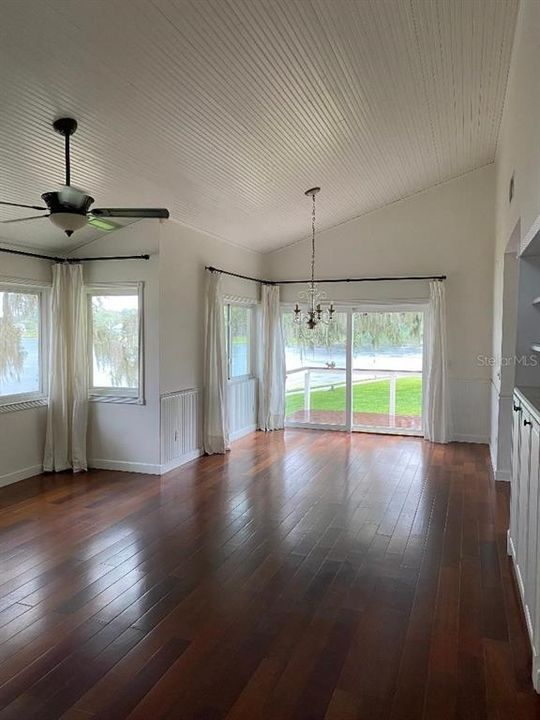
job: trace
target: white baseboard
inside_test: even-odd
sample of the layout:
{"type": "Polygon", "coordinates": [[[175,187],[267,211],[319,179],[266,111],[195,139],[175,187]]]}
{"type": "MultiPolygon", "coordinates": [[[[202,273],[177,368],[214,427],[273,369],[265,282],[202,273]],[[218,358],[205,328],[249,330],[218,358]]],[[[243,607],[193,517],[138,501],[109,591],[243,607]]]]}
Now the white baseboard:
{"type": "Polygon", "coordinates": [[[489,444],[489,437],[481,435],[457,434],[455,433],[453,436],[453,441],[456,442],[472,443],[483,444],[489,444]]]}
{"type": "Polygon", "coordinates": [[[511,557],[513,559],[515,556],[515,551],[512,538],[510,532],[509,528],[507,531],[507,555],[511,557]]]}
{"type": "Polygon", "coordinates": [[[161,465],[157,464],[139,463],[134,462],[100,459],[88,459],[88,467],[91,469],[99,469],[148,474],[161,475],[161,465]]]}
{"type": "Polygon", "coordinates": [[[128,472],[132,472],[144,474],[161,475],[171,471],[201,456],[204,452],[200,449],[183,455],[164,465],[123,461],[100,459],[93,459],[88,461],[88,467],[94,469],[98,469],[128,472]]]}
{"type": "Polygon", "coordinates": [[[530,612],[527,604],[525,600],[525,590],[524,581],[522,576],[520,567],[518,563],[514,544],[509,531],[507,532],[507,541],[508,553],[512,559],[516,581],[520,595],[522,607],[523,607],[526,625],[531,643],[532,648],[533,628],[530,612]]]}
{"type": "Polygon", "coordinates": [[[540,670],[538,661],[538,657],[537,653],[533,649],[533,671],[532,675],[533,681],[533,685],[536,693],[540,694],[540,670]]]}
{"type": "Polygon", "coordinates": [[[176,458],[168,463],[160,466],[160,474],[164,474],[169,472],[181,466],[198,458],[204,454],[202,449],[198,449],[185,454],[178,458],[176,458]]]}
{"type": "Polygon", "coordinates": [[[237,440],[257,430],[257,426],[254,424],[238,430],[230,435],[230,440],[233,441],[237,440]]]}
{"type": "Polygon", "coordinates": [[[490,444],[490,459],[493,476],[496,481],[502,481],[509,482],[511,479],[511,474],[510,470],[498,470],[495,466],[494,447],[490,444]]]}
{"type": "Polygon", "coordinates": [[[0,476],[0,487],[3,487],[39,474],[43,472],[43,468],[42,465],[37,465],[19,470],[0,476]]]}
{"type": "Polygon", "coordinates": [[[532,654],[532,680],[535,691],[540,694],[540,668],[539,657],[535,647],[534,638],[534,629],[531,615],[529,607],[525,600],[525,591],[523,579],[517,559],[515,546],[509,530],[507,532],[507,553],[512,559],[516,581],[520,595],[526,623],[532,654]]]}
{"type": "Polygon", "coordinates": [[[497,446],[493,444],[492,440],[490,437],[489,450],[490,454],[490,458],[492,469],[495,475],[496,472],[495,467],[496,469],[497,459],[497,446]]]}

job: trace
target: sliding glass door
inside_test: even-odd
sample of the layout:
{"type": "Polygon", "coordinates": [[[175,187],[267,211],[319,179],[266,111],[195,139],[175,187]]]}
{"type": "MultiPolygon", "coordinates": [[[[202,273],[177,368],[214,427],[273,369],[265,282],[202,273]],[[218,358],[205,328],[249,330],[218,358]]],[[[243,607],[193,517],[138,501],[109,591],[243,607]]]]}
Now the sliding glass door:
{"type": "Polygon", "coordinates": [[[422,430],[423,315],[422,311],[393,311],[379,311],[353,312],[352,323],[352,429],[418,433],[422,430]]]}
{"type": "Polygon", "coordinates": [[[411,434],[422,434],[423,349],[424,337],[424,311],[422,307],[415,309],[391,307],[382,309],[337,308],[334,324],[319,326],[313,331],[295,324],[290,310],[283,313],[287,371],[286,390],[286,424],[294,426],[411,434]]]}
{"type": "Polygon", "coordinates": [[[313,330],[294,324],[291,312],[284,312],[283,317],[286,357],[287,378],[286,383],[286,423],[293,425],[305,425],[345,429],[347,425],[346,399],[347,395],[347,383],[346,360],[348,313],[337,311],[334,322],[328,325],[321,324],[313,330]]]}

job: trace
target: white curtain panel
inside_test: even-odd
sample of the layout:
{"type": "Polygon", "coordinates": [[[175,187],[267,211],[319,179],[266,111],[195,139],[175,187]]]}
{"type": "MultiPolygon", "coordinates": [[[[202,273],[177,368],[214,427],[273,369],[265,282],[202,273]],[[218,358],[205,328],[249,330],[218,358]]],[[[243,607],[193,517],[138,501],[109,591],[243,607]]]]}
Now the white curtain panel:
{"type": "Polygon", "coordinates": [[[426,355],[427,365],[427,381],[424,395],[425,399],[424,416],[424,435],[427,440],[438,443],[448,443],[451,439],[450,416],[450,402],[448,389],[447,368],[446,313],[445,286],[443,281],[430,281],[430,299],[428,315],[426,355]]]}
{"type": "Polygon", "coordinates": [[[205,344],[204,377],[203,447],[207,454],[223,454],[230,449],[228,422],[226,390],[226,369],[224,311],[221,283],[221,275],[217,273],[209,273],[207,290],[205,344]]]}
{"type": "Polygon", "coordinates": [[[44,470],[49,471],[60,471],[71,469],[75,472],[87,470],[86,443],[88,403],[87,317],[86,303],[81,264],[54,264],[51,303],[51,323],[49,369],[49,399],[44,460],[44,470]]]}
{"type": "Polygon", "coordinates": [[[269,431],[284,428],[285,412],[285,391],[286,369],[283,333],[282,328],[279,287],[272,285],[262,285],[261,310],[261,337],[259,357],[259,414],[258,425],[260,430],[269,431]]]}

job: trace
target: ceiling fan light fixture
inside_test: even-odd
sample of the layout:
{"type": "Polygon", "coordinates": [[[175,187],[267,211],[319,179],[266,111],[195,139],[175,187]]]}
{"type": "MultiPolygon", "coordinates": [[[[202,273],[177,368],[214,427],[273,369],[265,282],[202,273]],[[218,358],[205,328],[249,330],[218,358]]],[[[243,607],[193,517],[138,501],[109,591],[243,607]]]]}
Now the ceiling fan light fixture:
{"type": "Polygon", "coordinates": [[[49,217],[52,223],[64,231],[69,236],[75,231],[79,230],[87,224],[87,218],[86,214],[70,212],[60,212],[52,212],[49,217]]]}

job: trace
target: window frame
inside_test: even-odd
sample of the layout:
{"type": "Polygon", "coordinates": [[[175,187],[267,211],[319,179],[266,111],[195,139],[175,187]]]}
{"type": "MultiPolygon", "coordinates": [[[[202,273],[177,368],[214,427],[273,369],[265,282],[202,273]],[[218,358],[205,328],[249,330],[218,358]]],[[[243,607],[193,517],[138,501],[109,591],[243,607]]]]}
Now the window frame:
{"type": "Polygon", "coordinates": [[[256,313],[257,305],[255,301],[237,298],[225,297],[223,301],[224,309],[226,310],[225,331],[225,347],[227,366],[227,382],[232,383],[246,381],[255,377],[255,367],[256,363],[255,352],[255,345],[256,313]],[[249,351],[248,373],[232,377],[231,375],[232,363],[232,355],[230,351],[232,344],[232,331],[230,319],[230,307],[243,307],[250,312],[250,340],[248,345],[249,351]]]}
{"type": "Polygon", "coordinates": [[[0,292],[27,294],[37,295],[39,303],[39,340],[38,344],[39,354],[39,389],[35,391],[8,395],[0,395],[0,413],[48,405],[48,353],[50,285],[45,283],[17,278],[0,277],[0,292]]]}
{"type": "Polygon", "coordinates": [[[88,388],[89,400],[93,402],[101,402],[145,405],[144,382],[144,358],[145,354],[144,339],[144,281],[134,282],[89,284],[85,286],[87,317],[88,388]],[[92,297],[106,295],[115,296],[131,296],[136,295],[138,300],[138,388],[106,387],[93,385],[93,326],[92,297]]]}

